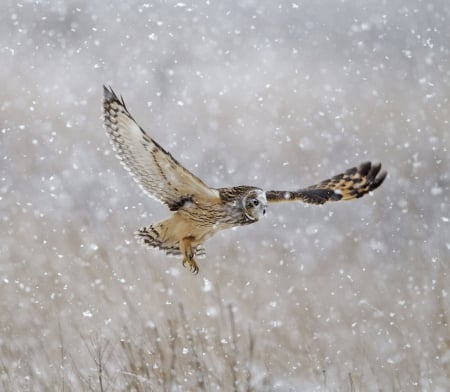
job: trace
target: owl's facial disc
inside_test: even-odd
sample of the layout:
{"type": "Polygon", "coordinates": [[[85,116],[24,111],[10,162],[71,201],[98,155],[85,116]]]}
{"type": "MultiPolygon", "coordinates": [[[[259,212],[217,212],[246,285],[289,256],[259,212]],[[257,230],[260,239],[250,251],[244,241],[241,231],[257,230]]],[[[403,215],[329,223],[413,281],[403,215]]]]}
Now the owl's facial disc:
{"type": "Polygon", "coordinates": [[[260,218],[264,216],[267,210],[267,200],[264,191],[258,189],[250,191],[244,198],[243,205],[245,214],[250,220],[255,221],[259,220],[260,218]]]}

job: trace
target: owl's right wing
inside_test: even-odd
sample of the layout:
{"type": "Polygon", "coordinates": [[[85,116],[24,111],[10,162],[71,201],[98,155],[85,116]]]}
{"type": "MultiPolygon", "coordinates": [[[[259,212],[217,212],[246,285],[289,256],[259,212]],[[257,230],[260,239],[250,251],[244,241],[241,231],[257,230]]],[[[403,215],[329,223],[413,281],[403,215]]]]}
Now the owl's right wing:
{"type": "Polygon", "coordinates": [[[104,124],[107,132],[110,137],[113,147],[122,163],[131,174],[145,192],[168,206],[170,210],[177,210],[188,201],[216,201],[220,200],[219,192],[215,189],[211,188],[191,173],[149,136],[145,132],[135,121],[128,111],[122,97],[119,99],[112,89],[104,86],[104,98],[103,102],[104,124]]]}
{"type": "Polygon", "coordinates": [[[374,165],[370,162],[365,162],[358,167],[354,167],[338,175],[306,188],[293,191],[266,191],[266,200],[270,203],[294,201],[301,201],[312,204],[323,204],[329,201],[349,200],[361,197],[379,187],[386,178],[387,172],[380,172],[381,168],[381,164],[374,165]]]}

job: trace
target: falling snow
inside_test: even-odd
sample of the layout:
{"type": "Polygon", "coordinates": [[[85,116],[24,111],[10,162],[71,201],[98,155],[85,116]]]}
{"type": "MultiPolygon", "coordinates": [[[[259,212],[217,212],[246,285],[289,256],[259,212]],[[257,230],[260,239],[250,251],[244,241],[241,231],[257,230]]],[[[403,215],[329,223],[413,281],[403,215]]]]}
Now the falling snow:
{"type": "Polygon", "coordinates": [[[234,377],[242,390],[351,390],[450,390],[449,300],[450,226],[450,72],[450,3],[446,1],[330,1],[142,2],[60,1],[1,2],[0,47],[2,92],[0,134],[0,346],[2,387],[8,390],[100,390],[97,364],[104,360],[104,390],[200,390],[199,384],[214,390],[231,390],[234,377]],[[381,161],[390,174],[382,187],[370,196],[356,201],[306,208],[299,204],[272,205],[260,223],[220,233],[206,243],[207,258],[199,260],[200,275],[194,278],[178,259],[135,245],[133,231],[167,216],[167,209],[142,193],[114,156],[100,121],[102,85],[110,85],[119,93],[140,125],[187,167],[212,187],[246,184],[269,189],[296,190],[367,160],[381,161]]]}

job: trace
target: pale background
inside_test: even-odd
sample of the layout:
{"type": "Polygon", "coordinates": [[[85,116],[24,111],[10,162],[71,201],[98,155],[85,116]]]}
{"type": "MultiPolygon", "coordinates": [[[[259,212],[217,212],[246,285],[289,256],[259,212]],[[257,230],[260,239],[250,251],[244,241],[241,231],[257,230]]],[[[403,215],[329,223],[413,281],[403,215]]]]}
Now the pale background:
{"type": "Polygon", "coordinates": [[[277,390],[445,391],[450,389],[450,274],[450,159],[450,2],[444,1],[277,1],[111,2],[82,0],[78,1],[2,1],[0,11],[0,390],[277,390]],[[307,207],[299,204],[271,206],[267,218],[254,225],[218,234],[206,244],[208,258],[199,261],[200,275],[192,276],[178,260],[134,244],[133,231],[169,215],[164,207],[143,195],[113,154],[101,122],[102,84],[110,84],[125,100],[136,120],[179,160],[211,186],[255,185],[270,189],[293,189],[311,184],[367,160],[381,161],[390,174],[381,189],[358,201],[307,207]]]}

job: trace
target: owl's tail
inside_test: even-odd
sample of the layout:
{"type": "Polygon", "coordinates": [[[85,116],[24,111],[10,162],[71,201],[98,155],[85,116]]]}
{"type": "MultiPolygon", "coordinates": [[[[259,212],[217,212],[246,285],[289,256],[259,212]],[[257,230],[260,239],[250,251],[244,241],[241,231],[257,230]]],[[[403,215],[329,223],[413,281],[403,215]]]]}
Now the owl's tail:
{"type": "MultiPolygon", "coordinates": [[[[170,256],[181,256],[181,253],[178,240],[175,241],[168,238],[168,225],[171,224],[167,221],[163,221],[152,225],[141,228],[135,232],[135,237],[137,238],[137,242],[145,246],[159,249],[165,251],[166,254],[170,256]]],[[[195,255],[200,258],[205,256],[205,251],[203,247],[198,244],[194,249],[195,255]]]]}
{"type": "Polygon", "coordinates": [[[152,225],[140,228],[139,230],[135,232],[135,237],[137,238],[137,242],[145,246],[153,247],[154,248],[158,248],[164,251],[169,255],[177,256],[181,255],[178,241],[167,241],[166,235],[167,229],[165,222],[161,222],[152,225]]]}

